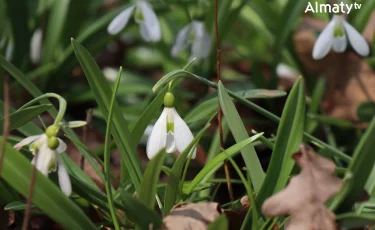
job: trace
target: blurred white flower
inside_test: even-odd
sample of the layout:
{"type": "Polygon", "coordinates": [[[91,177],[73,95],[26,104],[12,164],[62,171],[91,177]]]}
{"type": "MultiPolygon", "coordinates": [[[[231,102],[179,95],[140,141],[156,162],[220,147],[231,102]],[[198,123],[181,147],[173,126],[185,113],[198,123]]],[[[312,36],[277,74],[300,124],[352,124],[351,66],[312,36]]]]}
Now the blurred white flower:
{"type": "Polygon", "coordinates": [[[369,46],[365,40],[359,32],[344,19],[342,15],[334,15],[329,23],[319,36],[314,46],[313,51],[313,58],[316,60],[324,58],[327,55],[331,48],[337,53],[341,53],[345,51],[347,46],[347,39],[353,48],[359,55],[364,56],[368,56],[370,51],[369,46]]]}
{"type": "Polygon", "coordinates": [[[114,68],[110,67],[104,67],[102,71],[105,78],[110,82],[115,82],[118,74],[118,70],[114,68]]]}
{"type": "Polygon", "coordinates": [[[35,30],[32,36],[30,43],[30,55],[31,61],[35,64],[39,63],[41,58],[42,44],[42,30],[43,29],[39,28],[35,30]]]}
{"type": "Polygon", "coordinates": [[[12,60],[13,56],[14,47],[13,42],[9,41],[5,52],[5,57],[8,62],[10,62],[12,60]]]}
{"type": "Polygon", "coordinates": [[[145,0],[138,0],[135,4],[129,7],[124,10],[112,20],[107,29],[108,33],[112,35],[117,34],[125,28],[131,16],[135,13],[134,17],[136,22],[140,25],[140,33],[142,37],[145,41],[152,42],[156,42],[160,41],[161,37],[161,30],[159,22],[157,17],[150,4],[145,0]]]}
{"type": "Polygon", "coordinates": [[[291,80],[296,80],[300,74],[292,67],[284,63],[279,63],[276,68],[276,72],[279,78],[291,80]]]}
{"type": "Polygon", "coordinates": [[[72,191],[70,179],[66,169],[63,161],[59,154],[65,151],[67,147],[65,143],[61,139],[54,137],[49,137],[45,134],[40,134],[42,135],[37,135],[28,137],[24,139],[13,147],[19,150],[24,146],[30,144],[30,151],[33,153],[34,157],[31,163],[43,174],[48,177],[48,174],[53,171],[55,172],[58,168],[58,176],[59,182],[61,189],[66,196],[70,196],[72,191]],[[48,147],[52,144],[53,148],[48,147]]]}
{"type": "Polygon", "coordinates": [[[186,48],[191,45],[191,55],[189,59],[195,58],[200,59],[207,58],[210,53],[211,47],[211,40],[210,36],[206,30],[203,22],[197,21],[193,21],[183,28],[178,34],[174,45],[171,52],[172,56],[177,56],[180,52],[186,48]]]}
{"type": "MultiPolygon", "coordinates": [[[[167,153],[173,153],[177,149],[180,153],[184,151],[186,147],[190,144],[193,139],[193,135],[188,126],[178,114],[173,105],[173,96],[169,91],[165,97],[164,101],[165,107],[161,115],[155,124],[148,139],[147,146],[146,150],[148,158],[151,159],[164,148],[167,153]]],[[[188,154],[192,154],[192,159],[194,159],[196,155],[196,149],[194,149],[188,154]]]]}

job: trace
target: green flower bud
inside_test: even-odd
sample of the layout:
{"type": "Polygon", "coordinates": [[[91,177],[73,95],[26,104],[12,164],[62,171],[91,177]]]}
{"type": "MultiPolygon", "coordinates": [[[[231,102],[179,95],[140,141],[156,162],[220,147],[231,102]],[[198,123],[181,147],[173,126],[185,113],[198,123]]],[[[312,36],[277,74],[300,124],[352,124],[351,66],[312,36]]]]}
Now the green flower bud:
{"type": "Polygon", "coordinates": [[[171,92],[167,92],[165,95],[164,100],[164,106],[168,108],[173,108],[174,106],[174,97],[172,93],[171,92]]]}
{"type": "Polygon", "coordinates": [[[55,126],[56,125],[53,125],[49,126],[46,130],[45,135],[46,133],[47,137],[55,137],[57,134],[59,130],[59,127],[55,126]]]}
{"type": "Polygon", "coordinates": [[[59,146],[59,142],[57,138],[55,137],[49,137],[48,139],[48,143],[47,143],[49,148],[53,150],[57,148],[59,146]]]}

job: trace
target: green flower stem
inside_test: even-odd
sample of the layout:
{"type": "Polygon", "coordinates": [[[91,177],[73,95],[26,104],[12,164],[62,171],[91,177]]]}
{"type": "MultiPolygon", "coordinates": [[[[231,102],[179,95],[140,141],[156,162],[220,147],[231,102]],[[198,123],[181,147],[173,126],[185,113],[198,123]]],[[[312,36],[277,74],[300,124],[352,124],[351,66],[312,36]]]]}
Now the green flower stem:
{"type": "Polygon", "coordinates": [[[60,127],[60,123],[62,120],[66,110],[67,104],[66,100],[64,98],[57,94],[53,93],[47,93],[40,96],[39,96],[28,102],[19,108],[20,109],[30,106],[38,101],[42,99],[48,98],[50,97],[58,99],[59,103],[59,108],[58,113],[56,117],[53,125],[60,127]]]}
{"type": "MultiPolygon", "coordinates": [[[[161,87],[165,85],[171,81],[183,77],[188,77],[193,78],[206,85],[215,89],[219,88],[218,87],[217,83],[210,81],[209,80],[189,72],[185,70],[178,70],[170,72],[166,75],[156,83],[152,90],[155,91],[161,87]]],[[[233,91],[227,90],[229,95],[233,98],[237,100],[241,103],[252,109],[272,121],[276,123],[280,123],[280,117],[279,117],[265,109],[254,103],[234,93],[233,91]]],[[[317,138],[311,135],[304,131],[304,137],[313,144],[320,148],[325,148],[330,151],[334,155],[346,162],[350,162],[352,158],[339,150],[331,146],[317,138]]]]}

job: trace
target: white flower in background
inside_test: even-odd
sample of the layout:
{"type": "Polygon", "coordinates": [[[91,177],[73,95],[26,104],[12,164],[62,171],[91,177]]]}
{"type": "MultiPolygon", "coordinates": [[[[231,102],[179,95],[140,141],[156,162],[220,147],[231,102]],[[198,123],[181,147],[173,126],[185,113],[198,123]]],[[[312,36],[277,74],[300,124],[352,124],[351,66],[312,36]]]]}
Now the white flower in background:
{"type": "Polygon", "coordinates": [[[211,40],[210,36],[206,30],[203,22],[197,21],[193,21],[183,28],[178,34],[174,45],[171,52],[172,56],[177,56],[180,52],[186,48],[191,45],[191,54],[190,59],[194,58],[200,59],[207,58],[210,53],[211,47],[211,40]]]}
{"type": "Polygon", "coordinates": [[[157,17],[150,4],[145,0],[138,0],[135,4],[129,7],[124,10],[112,20],[107,29],[108,33],[112,35],[117,34],[125,28],[131,16],[135,13],[134,17],[136,22],[140,25],[140,33],[143,39],[148,42],[156,42],[160,41],[161,37],[161,30],[159,22],[157,17]]]}
{"type": "Polygon", "coordinates": [[[279,63],[276,68],[276,72],[279,78],[291,80],[296,80],[300,74],[299,72],[298,72],[292,67],[284,63],[279,63]]]}
{"type": "MultiPolygon", "coordinates": [[[[146,150],[148,158],[151,159],[164,148],[167,153],[174,153],[177,149],[180,153],[184,151],[186,147],[190,144],[193,139],[193,135],[188,126],[178,114],[173,105],[174,101],[174,97],[172,93],[167,92],[164,99],[164,103],[165,107],[162,113],[159,118],[156,122],[152,130],[148,140],[146,150]]],[[[196,155],[196,149],[194,149],[188,154],[192,154],[192,159],[194,159],[196,155]]]]}
{"type": "Polygon", "coordinates": [[[31,163],[42,173],[47,177],[50,172],[58,170],[58,176],[59,182],[61,189],[66,196],[70,196],[72,191],[70,179],[66,169],[63,161],[59,154],[65,151],[67,147],[65,143],[60,139],[55,137],[57,132],[53,125],[46,129],[46,133],[44,134],[32,136],[26,138],[21,141],[14,146],[15,149],[20,150],[23,146],[31,144],[30,147],[30,151],[33,153],[34,157],[31,163]]]}
{"type": "Polygon", "coordinates": [[[39,63],[41,58],[42,44],[42,30],[43,29],[39,28],[35,30],[32,36],[30,43],[30,55],[31,61],[35,64],[39,63]]]}
{"type": "Polygon", "coordinates": [[[13,42],[9,41],[6,49],[5,56],[6,60],[9,62],[11,61],[13,57],[14,47],[13,42]]]}
{"type": "Polygon", "coordinates": [[[316,60],[321,59],[327,55],[331,48],[337,53],[341,53],[345,51],[347,46],[348,40],[353,48],[359,55],[364,56],[368,56],[370,51],[369,46],[365,40],[359,32],[352,26],[340,15],[334,15],[329,23],[319,36],[314,46],[313,51],[313,58],[316,60]]]}

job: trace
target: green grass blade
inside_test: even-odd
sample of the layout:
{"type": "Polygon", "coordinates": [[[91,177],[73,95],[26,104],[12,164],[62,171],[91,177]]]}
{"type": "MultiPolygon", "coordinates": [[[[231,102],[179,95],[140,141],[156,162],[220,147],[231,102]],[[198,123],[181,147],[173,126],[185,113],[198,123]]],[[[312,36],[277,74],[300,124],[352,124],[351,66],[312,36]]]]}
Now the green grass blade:
{"type": "Polygon", "coordinates": [[[106,132],[105,137],[104,158],[104,163],[105,179],[106,177],[105,184],[106,190],[108,203],[113,223],[116,230],[120,229],[117,218],[116,211],[113,202],[112,189],[110,171],[110,152],[111,154],[110,145],[111,132],[112,124],[113,110],[116,97],[116,95],[119,85],[121,77],[122,68],[121,66],[116,80],[111,99],[110,106],[108,114],[106,132]]]}
{"type": "Polygon", "coordinates": [[[61,38],[65,23],[69,8],[70,0],[58,0],[60,1],[55,1],[50,12],[48,22],[47,28],[45,34],[44,46],[43,47],[42,63],[45,64],[54,60],[54,56],[57,48],[61,45],[61,38]]]}
{"type": "Polygon", "coordinates": [[[165,191],[164,204],[164,216],[168,215],[171,209],[175,204],[176,200],[178,196],[178,190],[180,182],[180,177],[182,172],[183,166],[190,150],[198,143],[201,137],[204,133],[210,126],[209,122],[195,137],[193,140],[181,154],[173,165],[168,177],[167,186],[165,191]]]}
{"type": "MultiPolygon", "coordinates": [[[[77,205],[62,193],[59,188],[55,185],[47,178],[38,171],[36,177],[36,181],[33,199],[33,203],[41,209],[44,213],[67,229],[82,229],[84,230],[95,229],[95,226],[77,205]]],[[[6,153],[3,164],[2,178],[12,186],[16,190],[24,196],[28,196],[32,166],[28,160],[11,146],[7,144],[6,149],[6,153]]]]}
{"type": "Polygon", "coordinates": [[[256,198],[256,202],[259,208],[262,205],[265,199],[274,193],[281,190],[287,183],[290,174],[294,165],[294,161],[291,156],[295,152],[297,151],[302,141],[304,127],[305,113],[305,95],[303,82],[302,78],[299,78],[292,89],[289,95],[284,108],[277,132],[276,140],[271,159],[263,186],[261,188],[256,198]]]}
{"type": "Polygon", "coordinates": [[[207,176],[209,176],[216,172],[223,164],[223,162],[227,159],[228,155],[231,157],[233,157],[242,149],[248,145],[255,141],[261,136],[264,134],[260,133],[242,141],[230,147],[223,152],[219,154],[207,164],[205,166],[195,177],[191,182],[189,187],[186,192],[187,194],[191,194],[195,187],[207,176]]]}
{"type": "Polygon", "coordinates": [[[353,154],[353,159],[349,165],[348,169],[353,175],[352,180],[353,182],[347,196],[339,207],[339,212],[347,211],[351,210],[355,202],[356,202],[360,199],[363,192],[364,187],[369,176],[375,163],[375,154],[372,152],[375,147],[375,119],[374,117],[365,133],[362,137],[353,154]]]}
{"type": "Polygon", "coordinates": [[[349,229],[362,227],[375,224],[375,217],[372,213],[366,214],[346,213],[344,214],[340,214],[336,216],[336,220],[338,221],[340,227],[349,229]]]}
{"type": "MultiPolygon", "coordinates": [[[[36,117],[42,113],[46,111],[52,107],[52,105],[48,104],[42,104],[44,105],[31,106],[27,108],[19,110],[10,114],[9,119],[10,117],[10,130],[12,130],[16,129],[29,122],[36,117]]],[[[4,118],[0,119],[0,128],[2,131],[3,126],[4,118]]]]}
{"type": "Polygon", "coordinates": [[[229,223],[227,217],[224,215],[219,216],[213,223],[212,223],[208,226],[208,230],[227,230],[229,226],[229,223]]]}
{"type": "MultiPolygon", "coordinates": [[[[151,209],[154,209],[155,205],[155,197],[157,189],[157,183],[158,183],[162,165],[167,153],[163,150],[157,154],[148,164],[141,182],[141,185],[138,198],[139,198],[140,203],[141,202],[147,207],[151,209]]],[[[135,230],[138,230],[142,229],[142,226],[138,225],[135,230]]],[[[153,227],[157,228],[160,226],[155,226],[153,227]]],[[[147,224],[151,224],[153,223],[149,223],[147,224]]]]}
{"type": "MultiPolygon", "coordinates": [[[[155,226],[161,226],[162,222],[158,214],[144,205],[143,203],[124,191],[122,189],[118,198],[114,203],[115,207],[124,211],[129,218],[135,223],[143,229],[149,229],[149,224],[151,223],[155,226]]],[[[72,176],[72,183],[74,190],[81,196],[86,199],[90,202],[104,209],[108,210],[107,197],[102,191],[87,184],[72,176]]]]}
{"type": "Polygon", "coordinates": [[[357,12],[355,16],[351,21],[352,25],[360,32],[362,32],[365,28],[366,24],[367,24],[370,17],[375,7],[375,0],[367,0],[362,2],[360,11],[357,12]]]}
{"type": "MultiPolygon", "coordinates": [[[[249,136],[233,102],[221,82],[218,82],[218,91],[220,104],[225,118],[232,133],[237,143],[249,138],[249,136]]],[[[265,175],[256,152],[253,146],[249,144],[241,150],[242,157],[244,160],[246,167],[249,172],[254,189],[259,189],[261,186],[265,177],[265,175]]]]}
{"type": "MultiPolygon", "coordinates": [[[[113,109],[114,109],[113,119],[114,129],[112,134],[122,156],[122,160],[125,164],[129,173],[131,179],[137,191],[139,191],[140,183],[142,176],[138,156],[135,150],[135,144],[133,140],[126,121],[120,111],[116,102],[113,109]]],[[[108,114],[110,98],[112,94],[109,86],[98,66],[86,49],[78,43],[72,40],[72,44],[77,57],[83,69],[90,86],[94,93],[98,104],[103,116],[107,117],[108,114]]]]}

